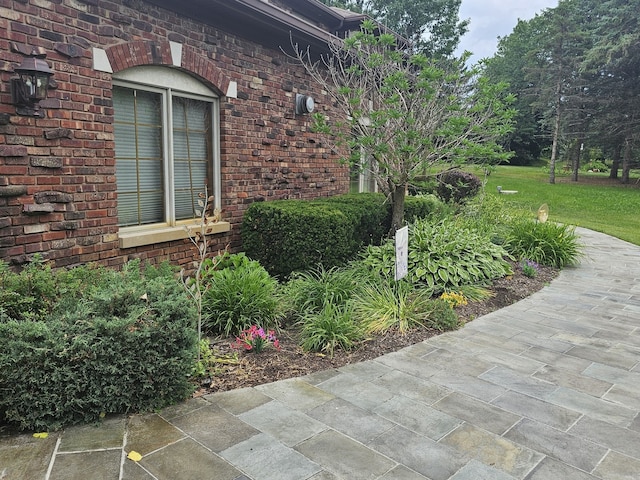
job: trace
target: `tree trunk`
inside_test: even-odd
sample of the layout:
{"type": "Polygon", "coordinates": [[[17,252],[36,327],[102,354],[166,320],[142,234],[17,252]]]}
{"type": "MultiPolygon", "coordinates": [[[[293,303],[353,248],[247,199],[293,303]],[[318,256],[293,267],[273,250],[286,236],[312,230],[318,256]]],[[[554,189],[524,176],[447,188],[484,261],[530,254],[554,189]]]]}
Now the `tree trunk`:
{"type": "Polygon", "coordinates": [[[621,145],[617,145],[614,150],[611,169],[609,177],[611,179],[618,179],[618,171],[620,167],[621,153],[622,148],[621,145]]]}
{"type": "Polygon", "coordinates": [[[391,224],[389,234],[389,238],[392,238],[397,230],[403,226],[404,222],[404,208],[407,185],[396,185],[391,193],[392,207],[392,213],[391,224]]]}
{"type": "Polygon", "coordinates": [[[575,146],[574,151],[572,164],[573,172],[572,177],[572,181],[576,182],[578,181],[578,177],[581,159],[581,155],[583,146],[583,139],[579,138],[575,146]]]}
{"type": "Polygon", "coordinates": [[[561,118],[561,91],[562,84],[560,79],[561,75],[559,73],[559,78],[556,87],[556,108],[554,124],[552,146],[550,165],[550,169],[549,184],[555,184],[555,168],[557,155],[561,118]]]}
{"type": "Polygon", "coordinates": [[[629,184],[629,177],[631,165],[632,147],[631,139],[627,138],[625,141],[624,154],[623,159],[622,172],[621,183],[625,184],[629,184]]]}

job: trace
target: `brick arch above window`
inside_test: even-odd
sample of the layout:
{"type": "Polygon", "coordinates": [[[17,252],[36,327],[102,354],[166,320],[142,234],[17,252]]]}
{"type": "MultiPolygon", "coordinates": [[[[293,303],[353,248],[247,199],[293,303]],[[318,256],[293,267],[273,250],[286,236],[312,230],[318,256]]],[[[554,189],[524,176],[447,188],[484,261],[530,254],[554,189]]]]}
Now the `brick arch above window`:
{"type": "Polygon", "coordinates": [[[223,95],[235,97],[237,83],[231,80],[215,63],[193,47],[169,41],[156,42],[152,41],[137,40],[108,47],[104,50],[94,48],[94,69],[116,73],[134,67],[152,65],[176,67],[195,75],[208,84],[223,95]]]}

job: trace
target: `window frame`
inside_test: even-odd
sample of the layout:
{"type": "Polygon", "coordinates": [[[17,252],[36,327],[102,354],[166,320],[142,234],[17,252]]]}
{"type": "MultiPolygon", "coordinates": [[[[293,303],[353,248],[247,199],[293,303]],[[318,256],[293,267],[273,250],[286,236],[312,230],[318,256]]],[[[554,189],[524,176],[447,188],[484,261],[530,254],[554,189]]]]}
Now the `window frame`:
{"type": "MultiPolygon", "coordinates": [[[[142,66],[128,69],[113,75],[113,86],[147,91],[161,94],[163,111],[162,116],[163,180],[165,216],[162,222],[150,224],[119,227],[119,240],[121,249],[188,238],[188,232],[199,228],[200,219],[196,217],[191,219],[176,220],[174,181],[173,103],[173,96],[192,99],[209,103],[211,111],[211,164],[207,166],[212,170],[207,179],[210,184],[208,195],[214,197],[213,209],[221,209],[220,108],[220,96],[193,77],[184,72],[167,67],[149,66],[142,66]]],[[[221,233],[231,230],[229,222],[220,221],[208,224],[206,233],[221,233]]]]}

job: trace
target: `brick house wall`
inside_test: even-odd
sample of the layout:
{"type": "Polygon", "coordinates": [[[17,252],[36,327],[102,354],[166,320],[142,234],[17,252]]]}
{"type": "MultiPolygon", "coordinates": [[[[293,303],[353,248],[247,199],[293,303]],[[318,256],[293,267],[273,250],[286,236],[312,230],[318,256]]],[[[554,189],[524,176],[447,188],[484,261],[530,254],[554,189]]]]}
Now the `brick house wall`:
{"type": "Polygon", "coordinates": [[[111,98],[113,75],[138,65],[161,65],[186,71],[220,94],[220,163],[222,220],[231,226],[211,236],[211,251],[230,247],[233,252],[241,249],[240,226],[245,208],[254,201],[294,198],[308,199],[348,192],[349,168],[338,164],[341,153],[327,147],[310,129],[310,116],[294,115],[295,93],[313,94],[318,109],[331,116],[331,105],[300,67],[280,51],[139,0],[100,1],[94,0],[0,0],[0,259],[18,266],[40,254],[56,268],[92,262],[118,267],[135,257],[155,263],[167,260],[182,266],[193,259],[194,251],[188,238],[123,248],[118,227],[113,120],[114,112],[111,98]],[[46,118],[18,116],[11,102],[10,82],[15,67],[34,46],[40,48],[54,73],[55,87],[41,104],[46,109],[46,118]]]}

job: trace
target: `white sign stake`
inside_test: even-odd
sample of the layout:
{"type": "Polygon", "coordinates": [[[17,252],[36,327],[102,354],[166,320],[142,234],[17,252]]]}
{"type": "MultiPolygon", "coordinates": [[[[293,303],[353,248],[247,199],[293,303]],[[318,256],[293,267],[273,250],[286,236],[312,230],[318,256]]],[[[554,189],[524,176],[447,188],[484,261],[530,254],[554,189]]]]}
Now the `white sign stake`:
{"type": "Polygon", "coordinates": [[[395,249],[396,261],[395,280],[397,281],[405,277],[408,273],[408,225],[397,230],[395,234],[395,249]]]}

